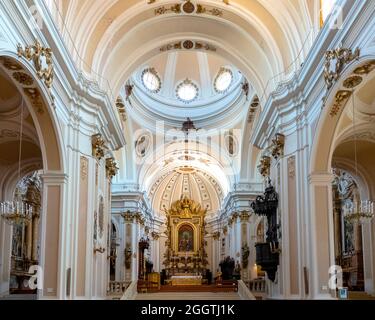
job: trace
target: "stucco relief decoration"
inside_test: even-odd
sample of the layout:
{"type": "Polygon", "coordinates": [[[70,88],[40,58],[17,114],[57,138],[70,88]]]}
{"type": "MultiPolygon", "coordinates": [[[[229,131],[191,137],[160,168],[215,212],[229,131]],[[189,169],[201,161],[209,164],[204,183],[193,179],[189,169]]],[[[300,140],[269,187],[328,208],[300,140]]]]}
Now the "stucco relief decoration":
{"type": "Polygon", "coordinates": [[[142,135],[135,143],[135,147],[136,153],[138,157],[142,158],[146,156],[149,149],[151,145],[151,139],[149,135],[142,135]]]}
{"type": "Polygon", "coordinates": [[[116,101],[116,107],[121,118],[124,123],[127,119],[127,114],[125,106],[123,99],[119,96],[116,101]]]}
{"type": "Polygon", "coordinates": [[[107,158],[106,161],[106,174],[109,179],[111,179],[117,175],[119,169],[117,165],[117,163],[114,158],[107,158]]]}
{"type": "Polygon", "coordinates": [[[180,41],[173,43],[168,44],[163,46],[160,48],[160,52],[164,52],[174,50],[203,50],[215,52],[217,51],[217,48],[205,42],[196,41],[190,40],[183,40],[185,41],[180,41]]]}
{"type": "Polygon", "coordinates": [[[349,77],[343,82],[343,86],[348,89],[352,89],[356,87],[360,84],[361,84],[363,80],[361,76],[355,75],[349,77]]]}
{"type": "Polygon", "coordinates": [[[11,71],[19,71],[23,70],[23,67],[16,62],[12,59],[7,57],[1,57],[0,60],[3,64],[5,68],[11,71]]]}
{"type": "Polygon", "coordinates": [[[360,49],[356,48],[354,52],[350,49],[339,47],[335,49],[327,51],[325,55],[325,60],[326,60],[324,68],[324,77],[326,85],[328,91],[339,78],[345,66],[352,61],[359,58],[360,54],[360,49]]]}
{"type": "Polygon", "coordinates": [[[104,139],[103,139],[101,134],[97,134],[92,136],[92,154],[96,159],[100,161],[104,156],[107,149],[104,139]]]}
{"type": "Polygon", "coordinates": [[[19,57],[23,57],[29,61],[32,61],[33,63],[39,79],[43,80],[45,84],[49,89],[52,87],[54,76],[54,69],[52,55],[52,50],[46,47],[42,47],[39,41],[37,39],[34,45],[26,46],[24,49],[21,44],[18,44],[17,51],[19,57]]]}
{"type": "Polygon", "coordinates": [[[374,69],[375,71],[375,60],[371,60],[367,62],[366,63],[359,67],[354,70],[354,74],[361,75],[367,75],[373,71],[374,69]]]}
{"type": "Polygon", "coordinates": [[[88,175],[88,159],[84,157],[81,157],[80,164],[81,168],[80,170],[81,176],[81,180],[86,180],[88,175]]]}
{"type": "Polygon", "coordinates": [[[272,154],[273,158],[277,160],[278,159],[284,155],[285,140],[285,136],[279,133],[277,134],[276,134],[274,139],[272,141],[272,154]]]}
{"type": "Polygon", "coordinates": [[[27,74],[23,72],[14,72],[13,75],[13,77],[16,81],[25,86],[29,86],[33,85],[34,81],[33,81],[32,77],[27,74]]]}
{"type": "Polygon", "coordinates": [[[102,239],[104,234],[104,200],[102,196],[101,195],[99,202],[98,219],[98,234],[100,239],[102,239]]]}
{"type": "Polygon", "coordinates": [[[223,11],[217,8],[213,7],[209,8],[201,4],[196,4],[189,0],[188,0],[184,2],[186,3],[180,4],[174,4],[170,6],[162,6],[156,9],[155,11],[155,15],[161,15],[174,13],[175,14],[198,14],[196,15],[204,14],[213,15],[211,16],[219,17],[223,16],[223,11]]]}
{"type": "Polygon", "coordinates": [[[260,161],[260,163],[258,167],[258,169],[260,173],[263,177],[267,177],[270,176],[271,162],[271,157],[267,156],[263,156],[260,161]]]}
{"type": "Polygon", "coordinates": [[[348,90],[339,90],[336,94],[334,103],[331,109],[330,115],[332,116],[336,116],[351,96],[352,92],[348,90]]]}
{"type": "Polygon", "coordinates": [[[44,115],[44,108],[42,98],[38,89],[34,88],[24,88],[24,92],[31,104],[38,114],[42,115],[43,113],[44,115]]]}
{"type": "Polygon", "coordinates": [[[295,173],[296,175],[295,168],[296,170],[295,165],[295,158],[294,156],[289,158],[288,159],[288,174],[290,178],[295,178],[295,173]]]}
{"type": "Polygon", "coordinates": [[[96,243],[98,239],[98,215],[96,210],[94,213],[94,226],[93,235],[94,243],[96,243]]]}
{"type": "Polygon", "coordinates": [[[225,135],[225,143],[226,149],[229,155],[232,157],[236,156],[238,152],[238,143],[236,138],[234,135],[232,129],[230,132],[225,135]]]}
{"type": "MultiPolygon", "coordinates": [[[[250,105],[248,117],[248,123],[252,123],[254,121],[258,108],[259,110],[260,103],[259,99],[256,95],[250,105]]],[[[248,85],[249,87],[248,83],[246,83],[247,87],[245,92],[247,96],[248,94],[248,89],[249,91],[248,85]]]]}
{"type": "Polygon", "coordinates": [[[216,233],[215,231],[212,235],[213,239],[217,241],[220,239],[221,234],[218,230],[216,233]]]}

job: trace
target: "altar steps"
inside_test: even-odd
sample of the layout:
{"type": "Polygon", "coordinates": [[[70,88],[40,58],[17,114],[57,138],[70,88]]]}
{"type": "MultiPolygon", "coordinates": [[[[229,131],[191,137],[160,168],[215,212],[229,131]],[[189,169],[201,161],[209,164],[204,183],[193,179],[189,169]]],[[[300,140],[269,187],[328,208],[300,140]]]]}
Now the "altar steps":
{"type": "Polygon", "coordinates": [[[160,293],[137,294],[136,300],[154,300],[158,301],[167,300],[184,300],[186,301],[193,300],[191,301],[198,300],[214,301],[219,300],[241,300],[240,296],[234,292],[158,292],[160,293]]]}
{"type": "Polygon", "coordinates": [[[163,285],[162,287],[161,285],[159,292],[198,292],[219,293],[228,293],[235,292],[234,288],[228,287],[221,287],[214,285],[185,285],[175,286],[167,285],[163,285]]]}

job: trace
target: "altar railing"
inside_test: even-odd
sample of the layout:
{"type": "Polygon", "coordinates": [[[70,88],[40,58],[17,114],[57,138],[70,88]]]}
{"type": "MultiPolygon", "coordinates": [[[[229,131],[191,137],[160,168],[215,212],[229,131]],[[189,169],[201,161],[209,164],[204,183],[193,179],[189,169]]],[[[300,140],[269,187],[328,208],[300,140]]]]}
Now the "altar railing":
{"type": "Polygon", "coordinates": [[[249,281],[249,288],[251,292],[262,293],[266,293],[266,283],[265,279],[256,279],[249,281]]]}

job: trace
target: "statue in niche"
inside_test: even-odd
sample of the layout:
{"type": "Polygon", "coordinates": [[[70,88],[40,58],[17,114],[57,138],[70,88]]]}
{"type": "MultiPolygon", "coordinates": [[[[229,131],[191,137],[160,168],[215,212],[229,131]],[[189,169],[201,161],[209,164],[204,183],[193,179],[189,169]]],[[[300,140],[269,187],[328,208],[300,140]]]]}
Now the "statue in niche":
{"type": "Polygon", "coordinates": [[[178,242],[179,252],[193,252],[194,250],[194,241],[193,243],[194,237],[194,232],[192,227],[188,225],[184,225],[179,229],[178,236],[178,242]]]}

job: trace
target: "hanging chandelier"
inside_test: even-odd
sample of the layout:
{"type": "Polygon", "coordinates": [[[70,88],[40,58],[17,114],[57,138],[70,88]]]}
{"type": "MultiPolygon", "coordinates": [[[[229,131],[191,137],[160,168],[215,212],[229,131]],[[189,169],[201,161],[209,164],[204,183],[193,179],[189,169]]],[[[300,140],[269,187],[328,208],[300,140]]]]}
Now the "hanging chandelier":
{"type": "Polygon", "coordinates": [[[357,201],[351,202],[346,204],[344,208],[344,217],[347,221],[354,222],[360,222],[361,224],[366,223],[371,221],[374,216],[374,202],[370,200],[366,200],[364,201],[357,201]]]}
{"type": "MultiPolygon", "coordinates": [[[[28,224],[32,220],[33,208],[31,205],[24,201],[21,193],[19,188],[17,187],[13,201],[4,201],[0,202],[0,216],[5,220],[7,224],[11,225],[28,224]]],[[[21,178],[21,171],[22,149],[23,127],[23,118],[24,104],[24,100],[22,99],[21,111],[20,128],[19,156],[18,171],[18,182],[21,178]]]]}
{"type": "Polygon", "coordinates": [[[0,214],[3,219],[10,225],[28,224],[32,219],[33,207],[27,203],[22,199],[22,196],[17,190],[15,198],[13,201],[5,201],[0,203],[0,214]]]}
{"type": "MultiPolygon", "coordinates": [[[[370,222],[374,216],[374,202],[370,200],[355,200],[346,203],[344,207],[344,218],[348,221],[356,223],[361,223],[361,224],[370,222]]],[[[354,144],[354,156],[355,168],[356,176],[359,177],[358,170],[357,141],[355,109],[355,104],[354,97],[355,99],[354,88],[352,94],[352,104],[353,122],[354,144]]]]}

